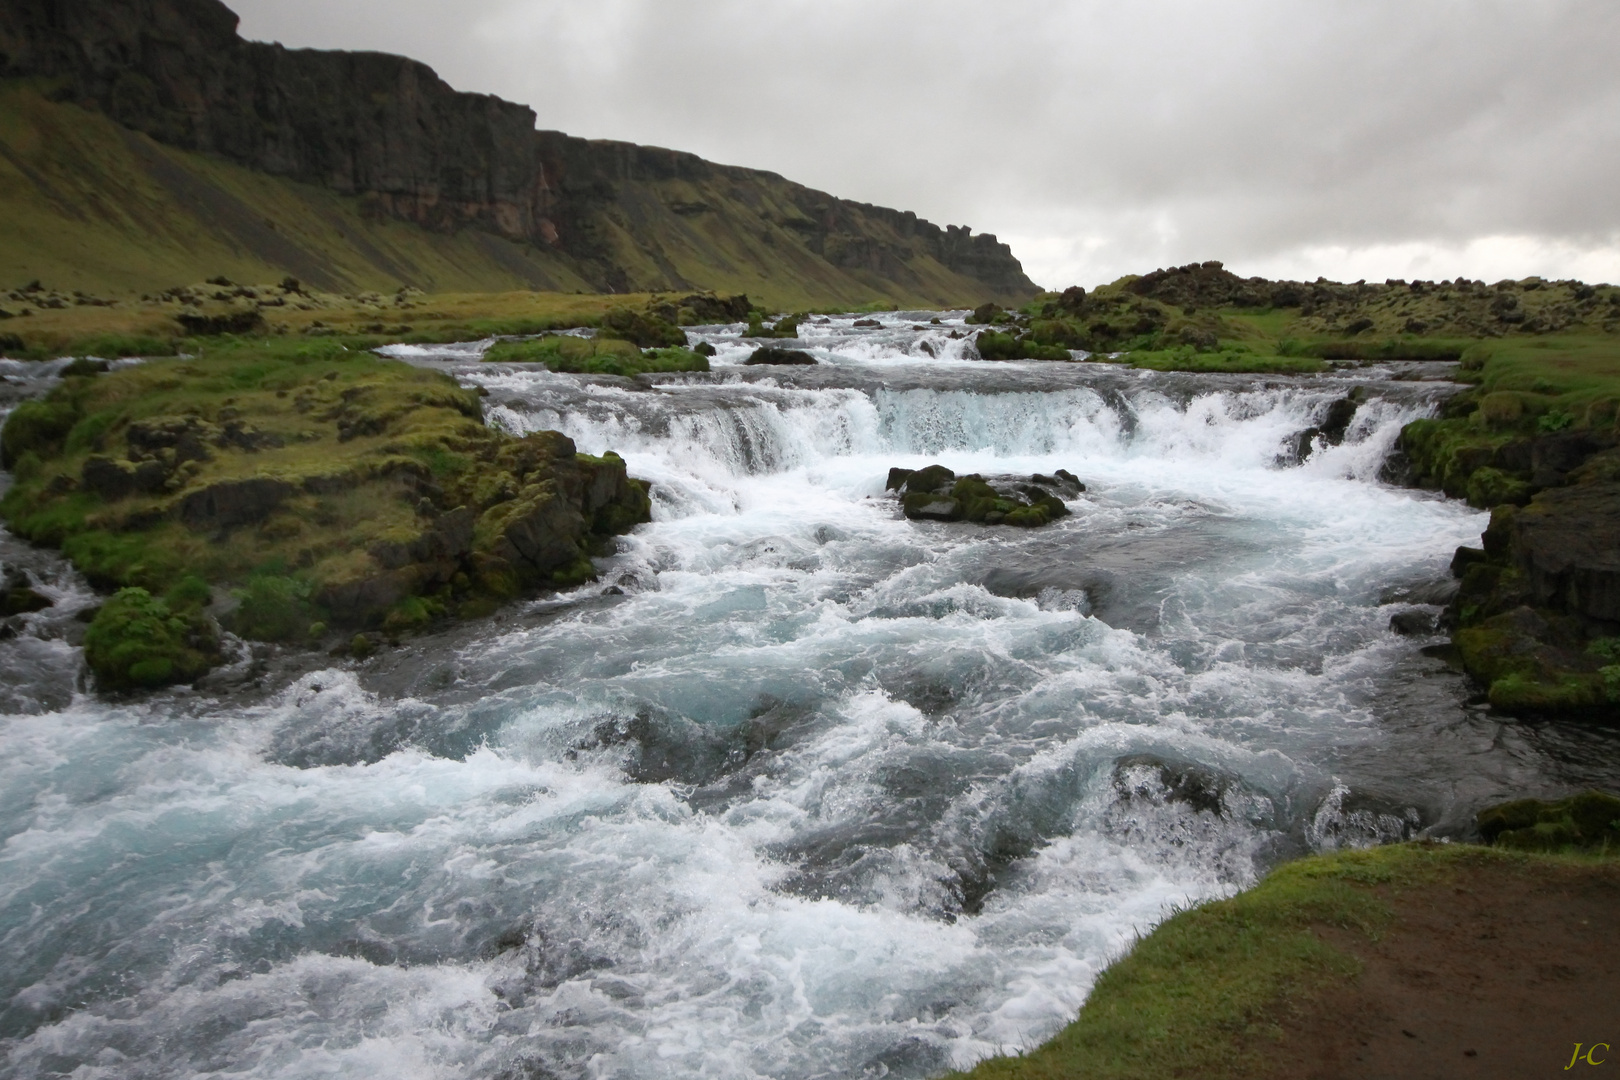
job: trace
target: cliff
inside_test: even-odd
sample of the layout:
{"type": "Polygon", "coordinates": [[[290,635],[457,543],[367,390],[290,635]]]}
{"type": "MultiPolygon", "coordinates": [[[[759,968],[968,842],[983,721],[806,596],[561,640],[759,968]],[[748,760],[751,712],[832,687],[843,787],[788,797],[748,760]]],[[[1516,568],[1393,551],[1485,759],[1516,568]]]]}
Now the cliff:
{"type": "MultiPolygon", "coordinates": [[[[841,200],[766,172],[718,165],[686,153],[538,131],[533,110],[489,96],[455,91],[421,63],[386,54],[292,49],[240,39],[235,15],[215,0],[0,0],[0,79],[29,80],[56,102],[98,112],[157,143],[354,199],[360,216],[371,221],[404,221],[445,236],[471,230],[518,245],[520,257],[488,256],[542,288],[574,275],[600,290],[736,289],[778,276],[813,290],[938,302],[1027,297],[1036,291],[1007,246],[988,235],[934,225],[907,213],[841,200]],[[558,264],[550,273],[521,266],[524,260],[558,264]]],[[[17,168],[22,154],[12,145],[4,156],[17,168]]]]}

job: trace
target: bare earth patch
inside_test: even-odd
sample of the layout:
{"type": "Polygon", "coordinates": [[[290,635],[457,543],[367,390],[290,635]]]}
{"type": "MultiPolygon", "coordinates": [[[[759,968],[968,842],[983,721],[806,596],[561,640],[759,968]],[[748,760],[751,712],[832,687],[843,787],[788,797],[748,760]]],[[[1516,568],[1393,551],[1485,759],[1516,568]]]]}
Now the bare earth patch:
{"type": "Polygon", "coordinates": [[[1357,978],[1305,1001],[1280,1020],[1284,1036],[1267,1056],[1271,1077],[1297,1079],[1463,1078],[1507,1080],[1620,1072],[1620,865],[1501,862],[1474,866],[1468,874],[1398,890],[1379,889],[1396,917],[1377,939],[1333,927],[1316,930],[1326,942],[1357,957],[1365,965],[1357,978]],[[1571,1058],[1605,1042],[1592,1053],[1597,1065],[1571,1058]]]}

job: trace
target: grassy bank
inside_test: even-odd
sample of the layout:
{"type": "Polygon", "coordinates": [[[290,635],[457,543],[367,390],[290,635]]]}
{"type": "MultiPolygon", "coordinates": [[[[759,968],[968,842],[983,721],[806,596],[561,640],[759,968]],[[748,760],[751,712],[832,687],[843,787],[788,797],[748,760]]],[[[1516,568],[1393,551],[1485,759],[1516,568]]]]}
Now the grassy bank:
{"type": "Polygon", "coordinates": [[[1303,859],[1278,868],[1251,890],[1173,915],[1100,976],[1078,1018],[1049,1042],[1020,1056],[990,1059],[962,1076],[980,1080],[1132,1080],[1170,1076],[1235,1079],[1288,1074],[1276,1067],[1279,1055],[1300,1056],[1300,1020],[1355,985],[1364,967],[1363,948],[1407,929],[1402,922],[1415,907],[1450,904],[1458,893],[1480,891],[1493,882],[1601,881],[1620,885],[1620,862],[1611,856],[1535,854],[1460,844],[1412,843],[1303,859]]]}

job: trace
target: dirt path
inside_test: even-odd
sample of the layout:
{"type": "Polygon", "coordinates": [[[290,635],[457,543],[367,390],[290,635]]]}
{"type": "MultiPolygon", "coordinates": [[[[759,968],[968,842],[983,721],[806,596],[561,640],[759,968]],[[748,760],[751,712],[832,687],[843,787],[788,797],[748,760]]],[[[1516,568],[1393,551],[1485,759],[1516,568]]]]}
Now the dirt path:
{"type": "Polygon", "coordinates": [[[1363,960],[1364,970],[1350,986],[1308,1003],[1282,1022],[1284,1038],[1272,1059],[1277,1080],[1458,1080],[1533,1080],[1544,1077],[1620,1077],[1620,865],[1537,864],[1481,866],[1454,881],[1386,894],[1397,915],[1393,926],[1376,941],[1348,932],[1320,929],[1321,936],[1363,960]]]}

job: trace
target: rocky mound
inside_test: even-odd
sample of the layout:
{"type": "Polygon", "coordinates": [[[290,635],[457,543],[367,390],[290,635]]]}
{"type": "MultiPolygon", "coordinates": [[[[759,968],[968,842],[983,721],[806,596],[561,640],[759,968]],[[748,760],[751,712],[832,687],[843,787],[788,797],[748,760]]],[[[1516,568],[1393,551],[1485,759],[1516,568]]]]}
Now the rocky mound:
{"type": "Polygon", "coordinates": [[[885,489],[899,493],[904,515],[910,519],[948,522],[965,521],[988,525],[1039,527],[1071,513],[1063,498],[1076,498],[1086,487],[1068,470],[1059,470],[1054,477],[1036,473],[1026,479],[1002,477],[988,479],[976,474],[959,477],[949,468],[936,464],[917,470],[892,468],[885,489]]]}
{"type": "MultiPolygon", "coordinates": [[[[216,618],[243,638],[331,643],[363,630],[399,635],[445,617],[478,615],[528,590],[581,583],[595,574],[589,556],[649,514],[647,484],[629,478],[621,458],[585,456],[562,434],[537,431],[518,439],[484,426],[478,396],[445,376],[326,344],[281,340],[212,347],[207,358],[151,362],[112,373],[69,375],[46,399],[20,404],[0,432],[0,447],[17,480],[0,504],[10,529],[27,540],[60,547],[97,587],[125,590],[102,610],[87,639],[87,658],[106,687],[129,688],[190,680],[217,658],[216,618]]],[[[27,591],[7,581],[7,605],[30,603],[27,591]]]]}

